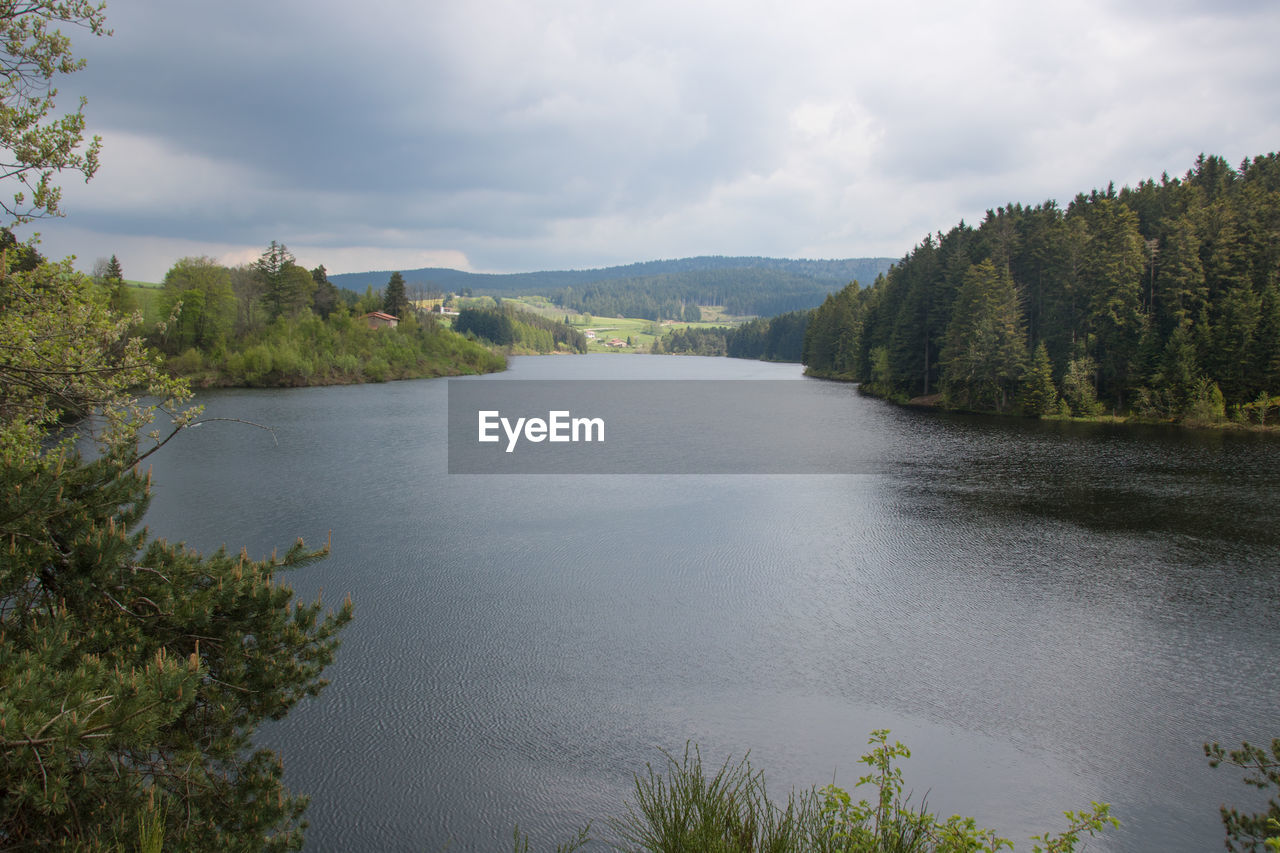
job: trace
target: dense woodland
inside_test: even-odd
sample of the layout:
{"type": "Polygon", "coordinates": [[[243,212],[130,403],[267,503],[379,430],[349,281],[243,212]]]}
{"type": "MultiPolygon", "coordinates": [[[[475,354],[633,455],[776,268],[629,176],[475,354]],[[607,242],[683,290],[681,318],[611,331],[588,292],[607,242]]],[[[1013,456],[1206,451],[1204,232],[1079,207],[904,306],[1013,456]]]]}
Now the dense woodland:
{"type": "Polygon", "coordinates": [[[1228,414],[1265,421],[1271,394],[1280,392],[1280,160],[1272,153],[1232,167],[1220,157],[1202,155],[1184,177],[1144,181],[1136,187],[1079,194],[1064,210],[1052,201],[1029,207],[1014,203],[989,212],[977,228],[961,223],[944,234],[929,235],[868,289],[855,283],[832,295],[812,314],[802,358],[813,375],[861,381],[868,390],[901,399],[940,395],[944,404],[963,409],[1048,414],[1134,413],[1160,419],[1212,421],[1228,414]]]}
{"type": "Polygon", "coordinates": [[[795,311],[769,318],[756,318],[735,327],[688,328],[674,329],[653,343],[651,352],[658,353],[705,355],[784,362],[801,362],[805,334],[812,311],[795,311]]]}
{"type": "Polygon", "coordinates": [[[697,322],[703,319],[699,305],[719,305],[730,315],[770,315],[788,311],[815,307],[831,289],[831,283],[774,269],[726,269],[722,270],[685,272],[600,282],[578,288],[569,287],[552,293],[553,300],[566,309],[606,317],[619,316],[658,320],[697,322]]]}
{"type": "Polygon", "coordinates": [[[583,353],[587,352],[587,340],[583,333],[564,323],[550,319],[508,303],[504,303],[491,308],[463,307],[452,324],[457,333],[518,352],[549,353],[559,351],[583,353]]]}

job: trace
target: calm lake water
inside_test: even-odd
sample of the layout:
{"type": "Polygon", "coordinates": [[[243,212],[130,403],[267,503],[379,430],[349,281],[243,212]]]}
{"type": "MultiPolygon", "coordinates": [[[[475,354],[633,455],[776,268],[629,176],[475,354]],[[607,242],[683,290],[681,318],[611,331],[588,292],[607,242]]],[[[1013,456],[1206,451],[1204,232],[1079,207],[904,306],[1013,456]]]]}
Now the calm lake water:
{"type": "Polygon", "coordinates": [[[153,458],[156,488],[148,522],[153,532],[205,550],[222,544],[260,556],[302,537],[318,545],[332,532],[332,558],[288,577],[301,597],[353,598],[357,609],[326,691],[262,733],[261,742],[283,752],[289,786],[312,795],[308,851],[507,851],[517,823],[536,849],[552,849],[589,821],[600,835],[631,793],[632,775],[695,742],[709,765],[749,753],[774,793],[836,781],[852,787],[869,731],[887,727],[914,752],[903,765],[907,783],[937,811],[966,813],[1029,848],[1029,835],[1063,828],[1062,810],[1107,801],[1124,824],[1088,849],[1200,851],[1221,848],[1220,803],[1252,808],[1265,801],[1230,769],[1209,770],[1201,743],[1265,742],[1280,734],[1280,509],[1277,504],[1280,442],[1256,436],[1041,423],[911,412],[857,396],[853,387],[802,378],[799,366],[719,359],[610,355],[515,358],[504,379],[793,379],[811,389],[815,408],[843,410],[849,453],[865,457],[864,473],[821,475],[466,476],[446,473],[446,380],[296,390],[211,392],[201,396],[207,414],[268,423],[276,435],[234,423],[212,423],[191,431],[153,458]]]}

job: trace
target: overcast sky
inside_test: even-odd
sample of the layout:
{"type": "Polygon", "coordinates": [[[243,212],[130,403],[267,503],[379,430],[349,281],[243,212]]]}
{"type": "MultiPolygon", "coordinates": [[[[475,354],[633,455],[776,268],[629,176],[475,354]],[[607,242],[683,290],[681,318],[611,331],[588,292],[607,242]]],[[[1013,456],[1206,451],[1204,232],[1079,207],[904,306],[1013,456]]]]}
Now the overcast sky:
{"type": "Polygon", "coordinates": [[[38,223],[46,256],[78,255],[83,269],[114,252],[128,277],[157,281],[179,256],[207,254],[230,264],[254,259],[273,240],[284,242],[307,268],[323,263],[331,273],[438,266],[501,272],[590,267],[705,254],[822,258],[904,255],[924,236],[1008,202],[1070,201],[1077,191],[1185,172],[1201,151],[1239,161],[1280,147],[1280,2],[1217,0],[866,2],[471,0],[331,2],[327,0],[112,0],[107,11],[111,38],[74,37],[89,67],[59,85],[64,103],[83,92],[90,131],[104,137],[103,165],[93,182],[65,182],[66,218],[38,223]]]}

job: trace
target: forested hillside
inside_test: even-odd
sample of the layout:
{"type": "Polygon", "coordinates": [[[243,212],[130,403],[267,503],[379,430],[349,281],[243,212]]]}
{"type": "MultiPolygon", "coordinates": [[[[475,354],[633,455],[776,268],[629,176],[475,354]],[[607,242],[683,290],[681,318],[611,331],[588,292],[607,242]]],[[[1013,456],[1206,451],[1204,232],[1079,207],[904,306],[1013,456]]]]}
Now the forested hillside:
{"type": "Polygon", "coordinates": [[[583,353],[587,352],[587,340],[583,333],[568,325],[520,308],[508,302],[494,308],[463,307],[453,324],[453,330],[459,334],[486,341],[493,345],[526,352],[547,353],[560,351],[583,353]]]}
{"type": "MultiPolygon", "coordinates": [[[[424,291],[453,292],[499,296],[546,295],[566,309],[601,316],[618,316],[695,321],[701,316],[697,306],[720,305],[730,314],[765,316],[817,306],[827,294],[853,280],[869,281],[889,268],[891,258],[872,258],[829,260],[797,260],[754,257],[730,257],[712,256],[647,262],[593,270],[553,271],[512,274],[476,274],[454,270],[428,268],[403,272],[408,284],[424,291]]],[[[331,275],[334,284],[357,291],[386,282],[386,272],[331,275]]]]}
{"type": "Polygon", "coordinates": [[[1245,161],[1235,170],[1219,156],[1201,156],[1181,180],[1166,175],[1117,192],[1113,186],[1077,196],[1064,210],[1051,200],[1031,207],[1015,203],[989,211],[979,227],[961,224],[925,239],[867,289],[853,285],[829,297],[813,314],[806,336],[803,359],[812,374],[861,381],[872,391],[903,398],[940,394],[945,404],[964,409],[1092,414],[1105,410],[1169,419],[1215,419],[1229,413],[1265,420],[1271,393],[1280,392],[1280,161],[1271,154],[1245,161]]]}
{"type": "Polygon", "coordinates": [[[654,342],[650,352],[656,353],[701,355],[797,363],[801,360],[806,329],[812,311],[795,311],[768,318],[756,318],[736,327],[688,328],[672,330],[654,342]]]}

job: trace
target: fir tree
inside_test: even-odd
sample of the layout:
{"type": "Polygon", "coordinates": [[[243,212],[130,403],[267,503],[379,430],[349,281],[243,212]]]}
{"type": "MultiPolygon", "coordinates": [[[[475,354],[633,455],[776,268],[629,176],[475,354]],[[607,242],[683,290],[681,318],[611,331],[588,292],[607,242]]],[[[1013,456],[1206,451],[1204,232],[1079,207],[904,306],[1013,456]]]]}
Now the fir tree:
{"type": "Polygon", "coordinates": [[[1042,417],[1057,411],[1057,392],[1053,381],[1052,366],[1045,343],[1041,341],[1037,346],[1023,380],[1023,390],[1022,399],[1024,412],[1031,417],[1042,417]]]}
{"type": "Polygon", "coordinates": [[[397,271],[392,273],[384,292],[382,309],[387,313],[397,317],[401,316],[408,304],[404,279],[401,273],[397,271]]]}
{"type": "Polygon", "coordinates": [[[1018,296],[1008,272],[988,260],[971,268],[958,295],[941,357],[943,366],[942,386],[950,403],[963,408],[993,409],[1002,411],[1007,408],[1011,393],[1021,379],[1026,355],[1025,333],[1018,296]]]}
{"type": "Polygon", "coordinates": [[[292,314],[310,305],[315,284],[310,273],[296,264],[295,258],[285,245],[272,241],[269,247],[252,266],[262,282],[262,298],[271,319],[292,314]]]}

